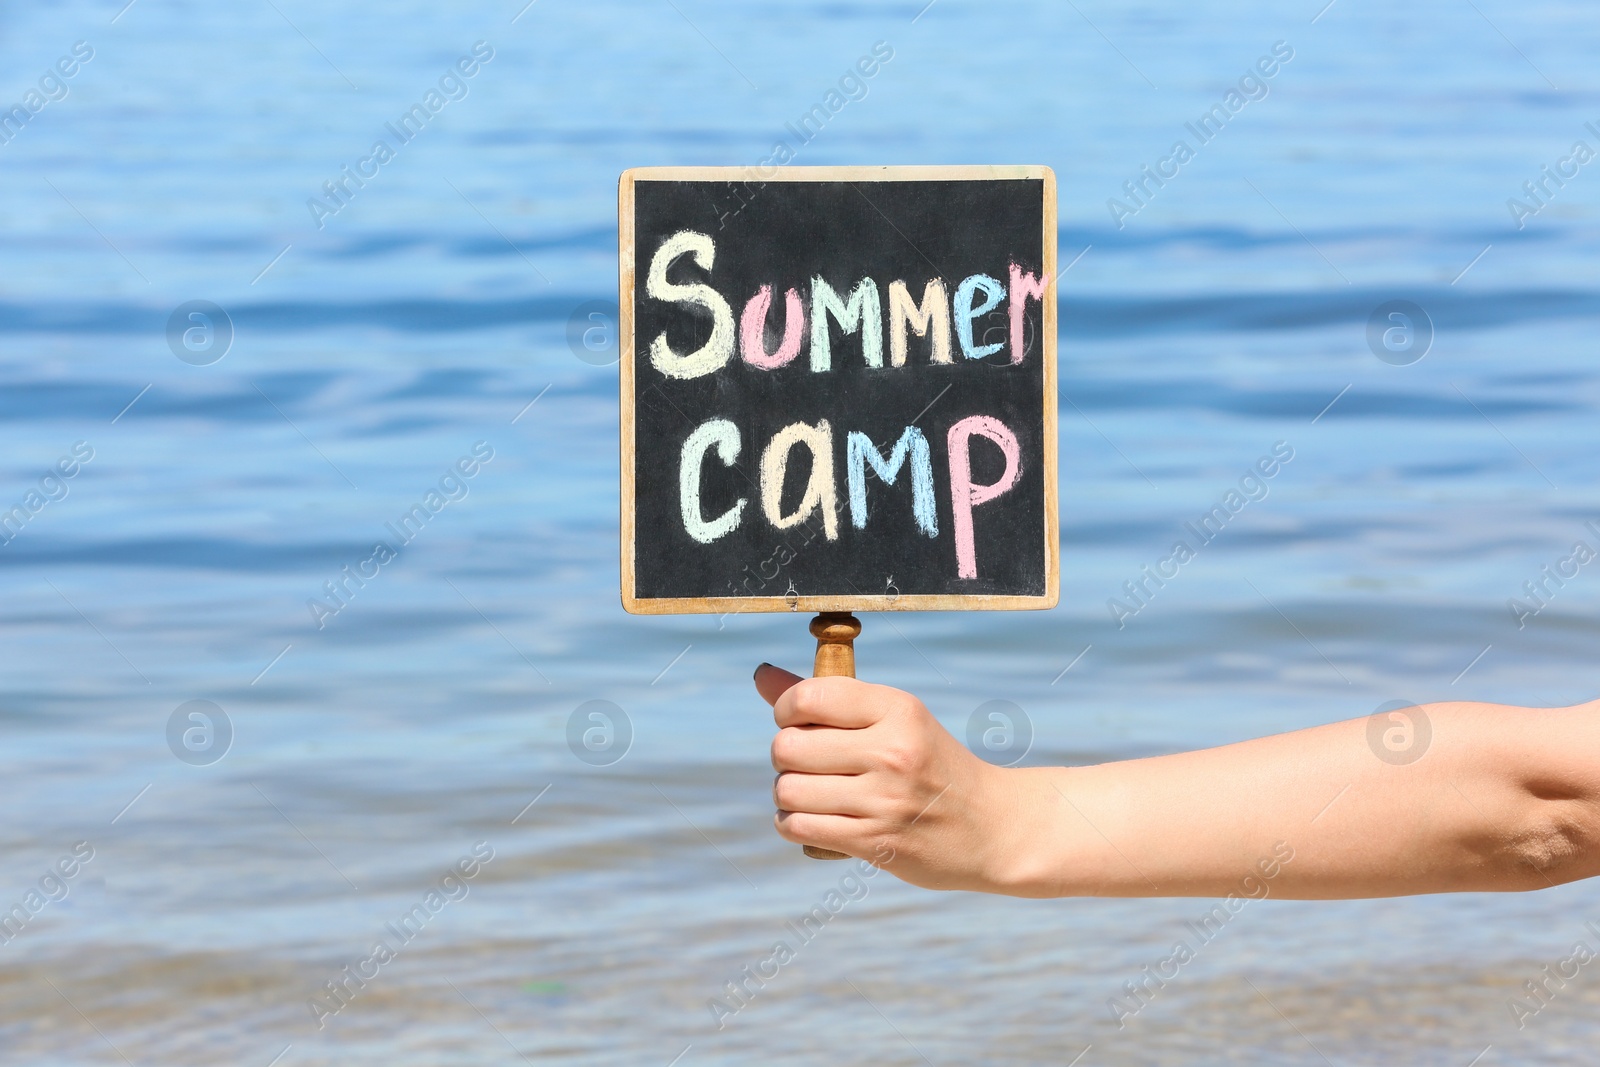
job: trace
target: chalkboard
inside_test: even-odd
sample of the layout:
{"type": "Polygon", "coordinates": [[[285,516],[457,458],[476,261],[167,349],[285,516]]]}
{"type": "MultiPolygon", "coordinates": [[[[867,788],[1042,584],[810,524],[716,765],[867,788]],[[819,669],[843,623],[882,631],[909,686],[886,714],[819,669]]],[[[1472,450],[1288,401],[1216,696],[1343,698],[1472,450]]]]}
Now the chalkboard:
{"type": "Polygon", "coordinates": [[[1056,385],[1056,220],[1054,175],[1044,166],[783,168],[761,178],[747,168],[640,168],[624,172],[619,185],[621,392],[621,578],[623,607],[635,613],[1049,608],[1058,601],[1056,385]]]}

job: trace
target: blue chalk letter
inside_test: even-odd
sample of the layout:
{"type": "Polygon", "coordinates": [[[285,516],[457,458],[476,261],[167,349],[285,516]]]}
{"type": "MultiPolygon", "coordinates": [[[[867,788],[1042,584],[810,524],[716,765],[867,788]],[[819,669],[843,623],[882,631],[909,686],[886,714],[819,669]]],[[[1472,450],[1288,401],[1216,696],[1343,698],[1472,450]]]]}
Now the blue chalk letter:
{"type": "Polygon", "coordinates": [[[850,432],[847,444],[847,465],[850,508],[852,525],[858,529],[864,529],[867,519],[865,469],[868,463],[885,483],[893,484],[910,453],[913,509],[917,525],[926,536],[935,538],[938,534],[932,469],[929,446],[921,430],[911,425],[903,432],[886,461],[867,435],[859,432],[850,432]]]}

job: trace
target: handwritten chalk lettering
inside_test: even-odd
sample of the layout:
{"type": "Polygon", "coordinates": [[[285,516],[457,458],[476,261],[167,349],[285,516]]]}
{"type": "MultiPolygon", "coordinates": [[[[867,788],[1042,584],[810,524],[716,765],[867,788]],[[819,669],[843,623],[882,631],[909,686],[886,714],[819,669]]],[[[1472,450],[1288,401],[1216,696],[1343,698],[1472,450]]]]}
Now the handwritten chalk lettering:
{"type": "Polygon", "coordinates": [[[625,173],[620,182],[623,607],[640,613],[823,610],[1006,610],[1053,607],[1059,589],[1055,409],[1055,226],[1053,177],[1042,167],[900,168],[792,168],[742,205],[738,226],[723,226],[721,191],[738,173],[726,168],[645,168],[625,173]]]}
{"type": "MultiPolygon", "coordinates": [[[[909,334],[914,332],[920,337],[927,337],[932,330],[930,362],[936,364],[951,364],[948,299],[943,279],[933,278],[925,284],[921,303],[913,303],[904,280],[894,280],[889,285],[891,365],[898,368],[906,364],[909,334]]],[[[1020,317],[1020,310],[1014,313],[1020,317]]]]}
{"type": "Polygon", "coordinates": [[[776,370],[793,361],[799,354],[804,328],[804,312],[798,291],[792,287],[785,292],[785,324],[781,342],[776,350],[769,354],[765,345],[765,332],[772,291],[771,285],[764,285],[747,303],[741,318],[741,357],[746,363],[764,370],[776,370]]]}
{"type": "Polygon", "coordinates": [[[738,524],[747,500],[743,498],[714,520],[707,521],[703,517],[700,501],[700,475],[706,452],[714,446],[718,457],[725,466],[731,466],[737,459],[741,445],[737,428],[727,419],[712,419],[698,427],[684,442],[680,467],[680,488],[681,510],[686,530],[695,541],[706,545],[732,531],[738,524]]]}
{"type": "MultiPolygon", "coordinates": [[[[910,335],[927,339],[930,364],[950,364],[952,330],[965,359],[981,360],[1009,346],[1011,366],[1023,364],[1027,353],[1024,322],[1028,303],[1043,301],[1050,279],[1010,263],[1008,285],[984,273],[973,273],[959,282],[952,306],[942,278],[927,279],[920,302],[914,302],[903,279],[888,281],[890,368],[906,367],[910,335]],[[1004,340],[978,344],[973,326],[1008,301],[1008,332],[1004,340]]],[[[769,320],[775,285],[764,282],[744,304],[737,332],[740,359],[750,367],[769,372],[785,368],[799,356],[809,317],[809,369],[818,374],[835,369],[833,332],[858,339],[860,356],[868,368],[883,368],[884,321],[880,284],[868,276],[840,287],[818,273],[808,279],[809,301],[793,286],[784,290],[783,331],[776,347],[769,351],[769,320]]],[[[735,349],[734,313],[730,301],[705,281],[672,281],[668,275],[684,257],[710,277],[716,261],[716,240],[707,234],[685,229],[665,240],[650,258],[645,289],[647,299],[681,305],[697,326],[710,314],[710,336],[700,347],[683,352],[663,330],[650,341],[651,365],[668,378],[683,380],[710,375],[726,367],[735,349]]]]}
{"type": "MultiPolygon", "coordinates": [[[[926,280],[918,303],[902,278],[888,282],[890,370],[906,367],[911,334],[926,340],[929,364],[950,364],[952,331],[965,360],[982,360],[1009,347],[1012,367],[1026,359],[1024,320],[1027,303],[1043,300],[1049,279],[1009,264],[1009,285],[982,272],[969,275],[958,284],[952,305],[941,277],[926,280]],[[1006,335],[1003,340],[978,344],[973,326],[1009,300],[1006,335]]],[[[878,283],[866,276],[842,292],[819,273],[809,278],[809,303],[795,286],[785,289],[782,338],[769,352],[768,323],[774,285],[766,282],[747,301],[739,317],[738,348],[743,364],[767,373],[785,368],[799,357],[810,303],[809,366],[817,374],[835,369],[833,331],[857,336],[864,366],[882,370],[884,321],[878,283]]],[[[697,318],[711,315],[710,337],[698,348],[681,354],[664,329],[650,343],[651,364],[667,378],[691,380],[727,367],[734,349],[733,305],[707,282],[669,280],[673,267],[685,257],[709,277],[717,261],[714,237],[687,229],[665,240],[650,260],[646,283],[646,298],[684,306],[697,318]]],[[[827,421],[791,423],[773,436],[760,455],[760,508],[771,527],[783,531],[819,515],[828,541],[838,540],[838,494],[832,429],[827,421]],[[792,512],[783,513],[781,497],[791,455],[801,445],[809,452],[809,472],[801,499],[792,512]]],[[[953,522],[953,551],[959,578],[978,578],[973,509],[1003,496],[1021,476],[1020,448],[1015,434],[997,418],[980,414],[948,428],[948,496],[953,522]],[[973,481],[970,443],[975,436],[998,447],[1006,464],[1002,477],[990,485],[973,481]]],[[[914,514],[918,530],[930,538],[939,536],[929,444],[920,429],[908,425],[887,458],[859,430],[848,433],[845,462],[851,525],[857,530],[867,527],[866,466],[891,486],[909,459],[914,514]]],[[[710,544],[737,530],[749,499],[742,497],[712,520],[703,515],[700,489],[706,456],[713,448],[722,466],[733,466],[744,445],[736,425],[723,417],[700,424],[683,442],[679,474],[680,508],[685,531],[697,543],[710,544]]]]}
{"type": "Polygon", "coordinates": [[[867,520],[866,487],[866,466],[870,464],[875,473],[887,484],[894,484],[909,455],[912,469],[913,509],[918,528],[929,537],[937,537],[938,529],[934,498],[933,472],[928,443],[921,430],[911,425],[902,434],[886,461],[866,433],[854,432],[849,433],[847,464],[852,525],[859,530],[865,528],[867,520]]]}
{"type": "Polygon", "coordinates": [[[710,311],[713,321],[711,336],[700,348],[682,356],[671,348],[664,333],[658,336],[652,344],[650,352],[653,366],[667,377],[682,379],[699,377],[716,371],[728,362],[733,350],[733,320],[731,308],[723,297],[708,285],[701,283],[672,283],[667,278],[667,268],[680,256],[689,255],[696,265],[709,272],[714,265],[715,245],[710,236],[685,230],[668,240],[653,259],[647,278],[646,293],[652,299],[687,303],[710,311]]]}
{"type": "MultiPolygon", "coordinates": [[[[773,528],[784,531],[820,516],[827,541],[839,539],[838,498],[833,430],[826,419],[810,424],[798,421],[779,430],[761,452],[760,491],[762,513],[773,528]],[[809,454],[805,488],[798,504],[786,514],[781,499],[792,455],[801,447],[809,454]]],[[[999,498],[1016,485],[1022,470],[1020,448],[1015,434],[997,418],[981,415],[957,421],[948,431],[948,500],[953,520],[953,550],[959,578],[978,578],[973,509],[999,498]],[[986,440],[1000,451],[1005,468],[997,481],[986,485],[975,481],[972,468],[973,437],[986,440]]],[[[909,461],[913,516],[920,532],[931,538],[939,537],[933,469],[927,438],[917,426],[906,426],[886,459],[867,435],[853,430],[847,436],[845,463],[851,526],[859,530],[867,527],[866,468],[870,466],[882,481],[893,486],[909,461]]],[[[733,467],[744,445],[737,427],[728,419],[714,418],[693,429],[682,446],[679,476],[681,514],[686,532],[699,544],[710,544],[738,529],[748,500],[742,497],[715,519],[704,518],[701,502],[701,481],[707,453],[714,448],[722,466],[733,467]]]]}
{"type": "Polygon", "coordinates": [[[804,522],[814,512],[821,512],[827,541],[838,540],[837,497],[832,461],[833,457],[831,428],[825,419],[812,426],[801,422],[792,424],[777,432],[763,453],[761,464],[761,491],[763,512],[776,529],[786,529],[804,522]],[[810,472],[803,497],[793,514],[783,515],[780,499],[790,456],[795,446],[804,444],[810,452],[810,472]]]}
{"type": "Polygon", "coordinates": [[[950,428],[948,436],[951,500],[955,529],[954,536],[959,577],[968,579],[977,577],[977,573],[972,511],[974,507],[995,500],[1015,485],[1020,474],[1020,452],[1016,436],[997,419],[987,416],[973,416],[959,422],[950,428]],[[985,438],[1002,449],[1006,468],[999,481],[987,485],[975,483],[972,477],[970,443],[974,436],[985,438]]]}
{"type": "Polygon", "coordinates": [[[860,333],[863,358],[868,367],[881,367],[882,325],[878,291],[871,279],[864,278],[850,291],[846,300],[842,300],[826,280],[817,275],[811,279],[812,303],[814,311],[811,342],[811,368],[815,373],[832,369],[830,336],[828,317],[832,316],[845,333],[860,333]]]}
{"type": "Polygon", "coordinates": [[[980,273],[965,278],[958,287],[955,302],[955,323],[958,339],[963,355],[969,359],[980,359],[999,351],[1002,346],[999,342],[980,346],[975,345],[973,337],[973,322],[995,308],[1005,296],[1004,289],[996,279],[980,273]],[[983,303],[975,305],[974,299],[980,288],[984,294],[983,303]]]}
{"type": "Polygon", "coordinates": [[[1027,349],[1025,333],[1025,310],[1027,301],[1032,300],[1038,301],[1043,299],[1048,285],[1048,278],[1036,276],[1030,272],[1025,272],[1014,262],[1009,265],[1009,339],[1012,366],[1023,362],[1027,349]]]}

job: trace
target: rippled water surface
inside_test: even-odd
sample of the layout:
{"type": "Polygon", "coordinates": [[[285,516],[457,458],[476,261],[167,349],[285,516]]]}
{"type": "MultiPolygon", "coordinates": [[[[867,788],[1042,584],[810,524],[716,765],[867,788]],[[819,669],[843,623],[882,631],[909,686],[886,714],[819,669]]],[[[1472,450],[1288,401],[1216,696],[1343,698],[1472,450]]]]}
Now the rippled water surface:
{"type": "Polygon", "coordinates": [[[699,1063],[1470,1063],[1571,1063],[1593,1050],[1600,985],[1576,980],[1519,1032],[1506,1002],[1600,920],[1596,889],[1330,904],[1256,902],[1121,1029],[1105,1006],[1205,910],[1199,901],[1025,901],[927,893],[879,877],[719,1030],[707,1005],[839,882],[840,868],[804,861],[769,828],[768,714],[746,681],[755,662],[806,663],[804,620],[785,616],[629,618],[617,600],[616,370],[575,359],[566,331],[574,307],[615,296],[615,177],[628,165],[757,163],[876,41],[894,56],[797,156],[796,163],[1048,163],[1060,180],[1062,605],[1050,613],[865,617],[860,673],[918,692],[958,735],[980,702],[1014,700],[1035,722],[1034,763],[1096,761],[1214,744],[1450,695],[1557,705],[1595,697],[1600,579],[1585,569],[1519,630],[1506,601],[1594,532],[1598,163],[1582,168],[1519,225],[1507,203],[1581,141],[1600,149],[1595,12],[1581,3],[1110,4],[535,3],[206,5],[117,0],[0,10],[0,102],[20,101],[80,41],[93,51],[0,153],[0,509],[13,507],[76,445],[93,457],[0,548],[4,674],[0,698],[0,906],[20,901],[78,841],[94,855],[0,952],[0,1063],[180,1064],[699,1063]],[[1106,606],[1278,441],[1294,452],[1269,489],[1120,629],[1106,606]],[[444,511],[319,629],[307,605],[479,441],[493,456],[444,511]],[[320,227],[307,205],[480,40],[493,51],[464,89],[320,227]],[[1294,58],[1119,229],[1108,205],[1280,40],[1294,58]],[[322,1028],[307,1005],[461,862],[476,873],[322,1028]],[[632,718],[632,750],[608,768],[580,763],[565,742],[568,714],[590,699],[615,701],[632,718]],[[1368,348],[1367,316],[1391,298],[1419,303],[1435,327],[1426,359],[1392,366],[1368,348]],[[226,758],[200,767],[175,759],[165,731],[175,707],[199,698],[223,707],[234,732],[226,758]],[[200,367],[174,359],[164,328],[188,300],[220,304],[236,333],[225,359],[200,367]]]}

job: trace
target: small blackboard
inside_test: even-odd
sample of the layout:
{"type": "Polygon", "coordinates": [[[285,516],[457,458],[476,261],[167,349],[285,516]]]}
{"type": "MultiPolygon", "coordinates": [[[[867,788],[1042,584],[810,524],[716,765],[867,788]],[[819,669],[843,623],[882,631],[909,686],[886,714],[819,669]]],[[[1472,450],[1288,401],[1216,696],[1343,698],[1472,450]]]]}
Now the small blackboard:
{"type": "Polygon", "coordinates": [[[636,613],[1050,608],[1058,599],[1056,375],[1056,220],[1054,175],[1044,166],[783,168],[764,178],[745,168],[640,168],[623,173],[619,188],[621,384],[621,578],[623,607],[636,613]]]}

